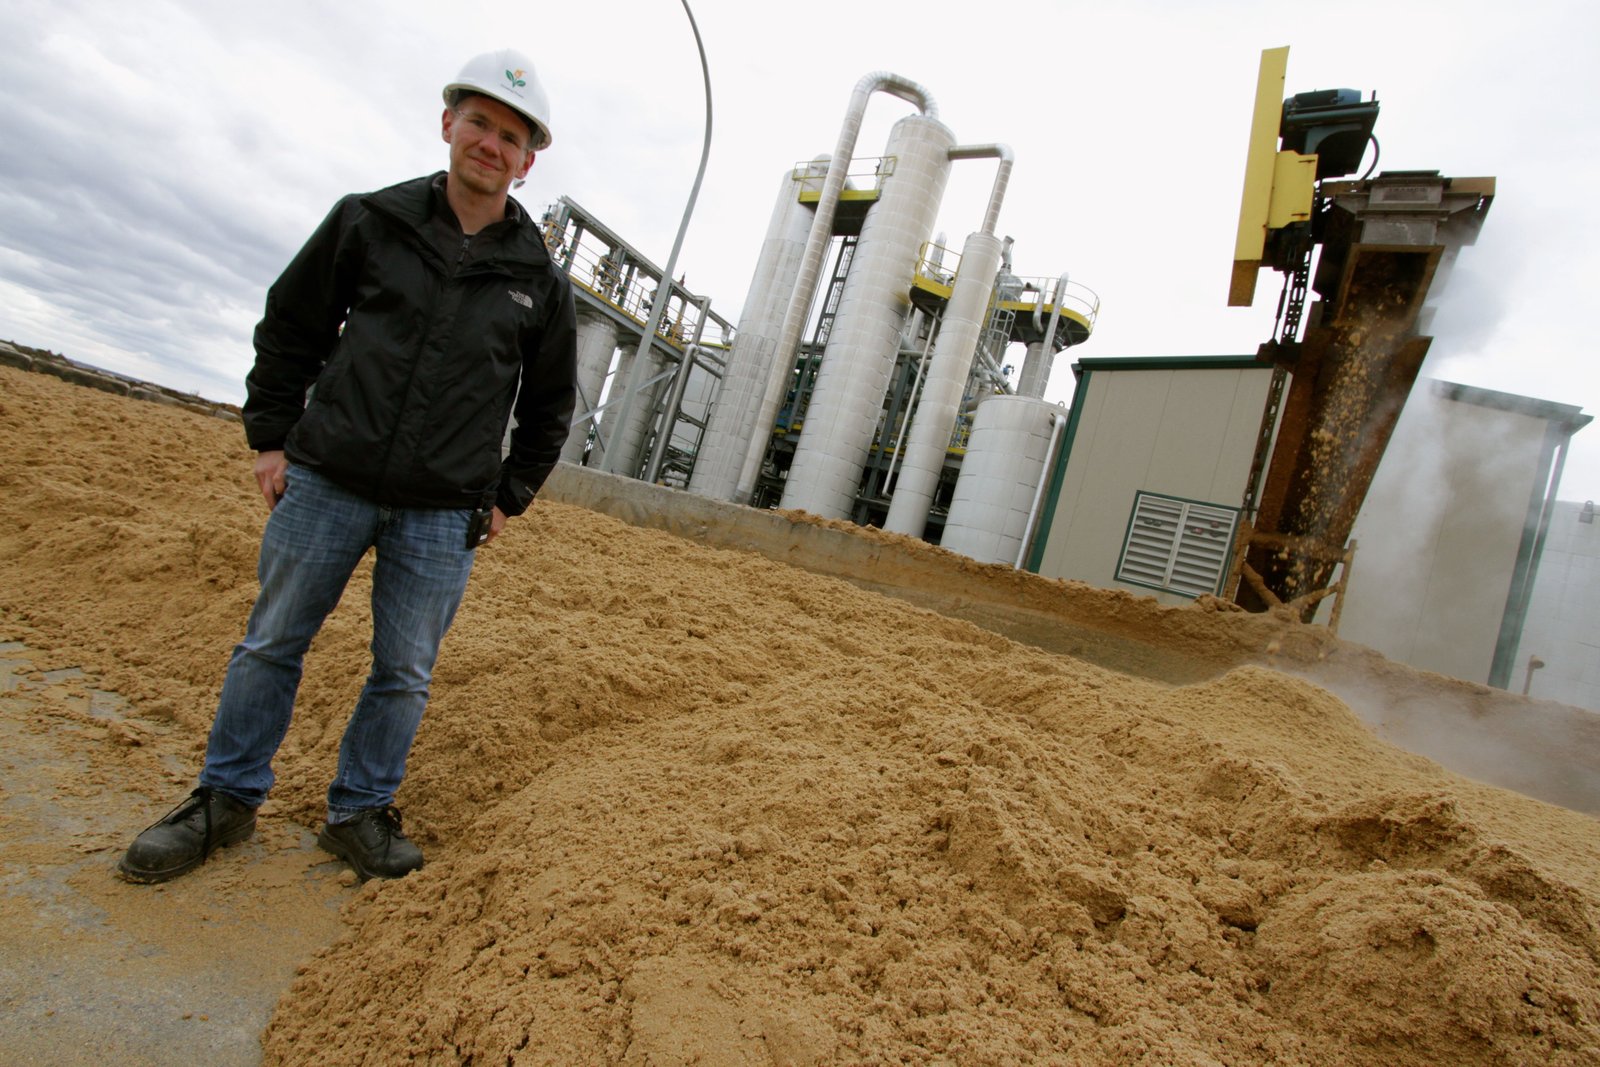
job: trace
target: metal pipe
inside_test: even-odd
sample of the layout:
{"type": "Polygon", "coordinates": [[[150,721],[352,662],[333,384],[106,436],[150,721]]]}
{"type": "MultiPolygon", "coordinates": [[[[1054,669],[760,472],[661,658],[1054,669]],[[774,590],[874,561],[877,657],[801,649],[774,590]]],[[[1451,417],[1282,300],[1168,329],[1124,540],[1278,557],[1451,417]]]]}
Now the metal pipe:
{"type": "Polygon", "coordinates": [[[901,430],[896,442],[896,447],[884,479],[884,490],[890,493],[889,486],[893,478],[895,468],[903,454],[917,397],[928,362],[929,352],[932,346],[936,330],[937,320],[933,320],[929,325],[927,337],[912,387],[907,396],[901,423],[901,430]]]}
{"type": "Polygon", "coordinates": [[[1022,533],[1018,555],[1014,564],[1014,569],[1021,570],[1030,551],[1045,485],[1049,479],[1060,436],[1066,421],[1064,414],[1054,414],[1052,418],[1052,428],[1050,442],[1046,451],[1046,458],[1040,472],[1039,480],[1022,533]]]}
{"type": "Polygon", "coordinates": [[[1002,367],[996,364],[992,357],[983,351],[981,345],[975,350],[976,358],[990,373],[997,380],[1004,381],[1004,372],[1002,367]]]}
{"type": "Polygon", "coordinates": [[[1531,683],[1534,671],[1544,668],[1546,664],[1538,655],[1530,655],[1527,664],[1525,681],[1522,690],[1522,696],[1529,696],[1531,688],[1531,683]]]}
{"type": "Polygon", "coordinates": [[[793,367],[793,358],[817,290],[822,263],[831,238],[834,218],[870,94],[880,90],[914,103],[927,118],[938,118],[936,102],[924,87],[890,72],[877,70],[862,77],[854,88],[823,185],[784,321],[776,342],[770,372],[735,491],[735,502],[749,502],[773,423],[793,367]]]}
{"type": "Polygon", "coordinates": [[[1058,278],[1051,300],[1052,308],[1050,319],[1044,335],[1043,358],[1053,358],[1052,346],[1055,333],[1059,322],[1062,301],[1069,281],[1069,272],[1063,272],[1058,278]]]}
{"type": "Polygon", "coordinates": [[[1058,278],[1052,298],[1052,313],[1049,326],[1046,332],[1045,339],[1047,346],[1053,341],[1054,334],[1059,322],[1061,308],[1069,281],[1069,272],[1063,272],[1058,278]]]}
{"type": "MultiPolygon", "coordinates": [[[[712,134],[712,104],[708,65],[702,39],[688,0],[680,0],[690,24],[700,58],[705,94],[705,114],[703,143],[698,168],[661,280],[656,287],[648,320],[630,370],[629,379],[617,421],[619,426],[627,426],[648,362],[648,353],[671,295],[675,267],[706,170],[712,134]]],[[[612,473],[622,473],[618,468],[626,458],[617,451],[606,454],[604,469],[612,473]]]]}

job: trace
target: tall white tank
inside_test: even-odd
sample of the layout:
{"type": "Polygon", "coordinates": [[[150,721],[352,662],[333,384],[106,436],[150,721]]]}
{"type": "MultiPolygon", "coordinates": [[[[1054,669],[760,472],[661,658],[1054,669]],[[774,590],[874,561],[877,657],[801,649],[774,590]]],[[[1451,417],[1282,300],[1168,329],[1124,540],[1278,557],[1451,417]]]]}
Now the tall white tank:
{"type": "Polygon", "coordinates": [[[988,308],[1000,259],[1001,240],[991,233],[974,232],[967,239],[914,412],[913,421],[901,448],[900,467],[884,529],[921,538],[934,498],[988,308]]]}
{"type": "MultiPolygon", "coordinates": [[[[602,388],[618,343],[618,325],[606,315],[580,304],[577,311],[576,347],[579,396],[576,414],[581,415],[593,410],[598,403],[602,388]]],[[[581,462],[590,424],[574,425],[560,458],[573,463],[581,462]]]]}
{"type": "MultiPolygon", "coordinates": [[[[601,417],[601,444],[597,444],[589,466],[601,469],[613,469],[628,477],[636,477],[644,461],[643,449],[649,429],[657,414],[657,408],[664,382],[642,385],[640,393],[629,407],[627,422],[620,426],[621,402],[612,405],[601,417]],[[617,458],[614,465],[608,459],[614,452],[617,458]]],[[[633,363],[640,356],[635,348],[626,347],[616,372],[613,389],[621,389],[630,379],[633,363]]],[[[665,365],[656,347],[652,344],[643,356],[648,362],[640,381],[645,383],[658,375],[665,365]]],[[[617,398],[614,392],[608,399],[617,398]]]]}
{"type": "Polygon", "coordinates": [[[986,563],[1015,563],[1027,535],[1030,515],[1039,498],[1040,481],[1047,475],[1052,443],[1056,440],[1057,422],[1068,415],[1063,407],[1037,398],[997,394],[985,398],[975,411],[974,422],[940,544],[947,549],[986,563]]]}
{"type": "Polygon", "coordinates": [[[1042,398],[1048,385],[1055,354],[1052,345],[1051,350],[1046,350],[1045,342],[1041,340],[1027,343],[1023,365],[1016,389],[1018,395],[1036,398],[1042,398]]]}
{"type": "Polygon", "coordinates": [[[800,509],[827,518],[849,519],[881,413],[883,400],[897,354],[919,251],[930,236],[949,173],[954,134],[937,119],[915,114],[895,123],[884,155],[894,158],[894,172],[882,179],[878,200],[866,215],[814,387],[781,502],[784,508],[800,509]]]}
{"type": "Polygon", "coordinates": [[[693,493],[721,500],[734,499],[744,459],[753,437],[760,433],[763,441],[772,428],[755,425],[774,358],[776,344],[800,268],[814,211],[798,199],[802,189],[820,190],[827,168],[827,156],[808,164],[798,182],[792,170],[784,174],[750,287],[747,292],[727,365],[696,459],[688,488],[693,493]]]}
{"type": "MultiPolygon", "coordinates": [[[[1056,281],[1048,297],[1050,313],[1044,314],[1044,295],[1033,313],[1033,326],[1043,336],[1034,336],[1027,345],[1025,360],[1016,391],[1020,396],[1043,397],[1047,391],[1054,361],[1058,352],[1071,343],[1072,331],[1081,326],[1064,314],[1064,306],[1070,299],[1075,303],[1081,301],[1081,297],[1069,297],[1069,276],[1063,272],[1056,281]]],[[[1087,306],[1091,324],[1098,305],[1091,292],[1081,291],[1093,300],[1087,306]]]]}

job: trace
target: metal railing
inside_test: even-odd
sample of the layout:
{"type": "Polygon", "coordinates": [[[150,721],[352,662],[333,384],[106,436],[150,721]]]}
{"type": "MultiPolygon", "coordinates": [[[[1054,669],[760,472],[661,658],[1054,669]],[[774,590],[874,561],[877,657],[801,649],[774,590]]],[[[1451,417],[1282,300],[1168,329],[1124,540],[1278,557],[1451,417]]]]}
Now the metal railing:
{"type": "Polygon", "coordinates": [[[1033,306],[1041,305],[1047,311],[1057,299],[1062,309],[1080,315],[1090,327],[1094,326],[1100,307],[1100,299],[1097,293],[1082,284],[1069,280],[1062,294],[1054,293],[1060,278],[1054,277],[1021,277],[1003,274],[996,284],[996,300],[1005,303],[1021,303],[1033,306]]]}
{"type": "MultiPolygon", "coordinates": [[[[845,176],[845,192],[852,192],[878,189],[882,179],[894,173],[897,160],[896,156],[853,158],[845,176]]],[[[791,170],[791,180],[798,182],[814,182],[819,193],[828,168],[827,161],[811,160],[797,162],[791,170]]]]}
{"type": "MultiPolygon", "coordinates": [[[[624,256],[617,255],[599,237],[586,230],[579,231],[574,242],[569,231],[558,228],[546,229],[546,243],[557,262],[565,264],[571,281],[630,319],[642,330],[647,325],[657,281],[653,275],[640,270],[624,256]]],[[[657,336],[681,351],[695,337],[699,318],[699,306],[675,293],[657,328],[657,336]]],[[[730,341],[718,319],[707,316],[702,343],[726,346],[730,341]]]]}
{"type": "MultiPolygon", "coordinates": [[[[998,303],[1019,303],[1043,307],[1047,312],[1052,306],[1059,277],[1021,277],[1002,272],[997,279],[993,300],[998,303]]],[[[916,270],[917,278],[947,288],[953,284],[962,258],[959,250],[930,241],[923,244],[916,270]]],[[[1059,299],[1062,309],[1082,317],[1090,327],[1094,326],[1100,307],[1100,299],[1097,293],[1082,284],[1069,280],[1059,299]]]]}

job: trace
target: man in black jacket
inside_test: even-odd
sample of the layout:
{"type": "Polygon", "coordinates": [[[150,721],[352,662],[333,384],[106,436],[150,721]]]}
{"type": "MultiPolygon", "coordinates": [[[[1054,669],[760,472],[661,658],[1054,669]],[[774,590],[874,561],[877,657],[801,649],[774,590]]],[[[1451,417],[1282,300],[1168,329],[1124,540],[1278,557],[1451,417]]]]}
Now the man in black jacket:
{"type": "Polygon", "coordinates": [[[538,225],[509,194],[550,141],[547,100],[526,57],[506,50],[475,57],[446,89],[441,133],[450,150],[448,171],[340,201],[268,292],[244,409],[246,436],[258,454],[253,471],[270,511],[257,568],[262,587],[244,637],[229,662],[198,788],[174,810],[135,839],[118,866],[130,881],[162,882],[195,867],[217,848],[247,839],[274,779],[270,763],[289,723],[305,651],[366,550],[377,550],[372,576],[373,666],[344,734],[319,845],[350,863],[362,878],[401,876],[423,865],[422,853],[404,834],[393,802],[426,702],[434,661],[465,588],[476,550],[526,509],[560,455],[575,403],[575,318],[571,285],[549,258],[538,225]],[[507,420],[513,420],[509,452],[501,456],[507,420]]]}

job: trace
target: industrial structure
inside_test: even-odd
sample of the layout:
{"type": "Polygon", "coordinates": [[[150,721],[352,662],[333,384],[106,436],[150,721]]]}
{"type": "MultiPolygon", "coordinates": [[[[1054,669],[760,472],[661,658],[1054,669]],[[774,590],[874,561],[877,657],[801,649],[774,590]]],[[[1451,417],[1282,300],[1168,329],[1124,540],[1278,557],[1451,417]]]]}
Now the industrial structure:
{"type": "Polygon", "coordinates": [[[1445,274],[1459,249],[1474,242],[1495,194],[1493,178],[1447,178],[1434,171],[1408,171],[1334,182],[1359,168],[1372,136],[1379,105],[1350,89],[1284,95],[1288,48],[1262,54],[1229,304],[1250,305],[1258,269],[1269,266],[1285,276],[1277,336],[1261,346],[1257,357],[1274,367],[1273,396],[1243,509],[1248,515],[1237,599],[1248,608],[1294,603],[1308,621],[1346,551],[1345,542],[1432,340],[1420,330],[1431,285],[1445,274]],[[1308,289],[1320,298],[1307,310],[1308,289]]]}
{"type": "Polygon", "coordinates": [[[1557,501],[1552,508],[1517,656],[1512,664],[1508,688],[1516,692],[1600,712],[1600,613],[1595,606],[1600,603],[1600,525],[1595,522],[1596,502],[1557,501]]]}
{"type": "MultiPolygon", "coordinates": [[[[1129,584],[1184,596],[1219,595],[1254,610],[1285,606],[1308,622],[1344,587],[1351,559],[1350,533],[1429,347],[1426,301],[1462,246],[1474,242],[1494,196],[1493,178],[1450,178],[1428,170],[1370,175],[1338,181],[1360,167],[1373,136],[1379,103],[1347,88],[1284,96],[1288,49],[1269,49],[1262,54],[1228,302],[1250,305],[1262,266],[1284,276],[1274,335],[1251,357],[1082,362],[1063,449],[1046,496],[1044,528],[1030,560],[1042,573],[1129,584]]],[[[1340,606],[1323,613],[1336,627],[1340,606]]]]}
{"type": "MultiPolygon", "coordinates": [[[[1014,159],[1003,143],[958,143],[927,89],[894,74],[869,73],[854,88],[834,152],[785,171],[737,330],[731,332],[689,293],[673,290],[685,333],[663,339],[663,367],[646,376],[654,391],[629,406],[631,426],[606,427],[614,399],[599,392],[616,343],[609,330],[642,321],[645,308],[612,298],[629,280],[610,261],[647,262],[565,198],[547,220],[560,262],[576,264],[574,279],[597,313],[581,331],[588,437],[570,444],[566,458],[593,463],[597,450],[624,448],[623,462],[607,459],[606,468],[653,481],[665,480],[712,498],[850,520],[938,541],[954,508],[968,543],[1010,544],[1024,536],[1061,409],[1041,402],[1056,353],[1089,337],[1099,310],[1097,295],[1066,277],[1020,278],[1011,271],[1011,241],[995,231],[1014,159]],[[962,494],[957,485],[980,401],[1012,395],[1037,401],[990,412],[986,433],[1039,439],[1002,501],[981,489],[962,494]],[[955,251],[933,233],[950,168],[963,161],[987,161],[996,171],[988,203],[972,205],[976,228],[955,251]],[[858,159],[853,153],[868,99],[880,91],[910,102],[916,111],[895,123],[882,156],[858,159]],[[1014,343],[1027,346],[1017,385],[1009,378],[1006,351],[1014,343]],[[1042,434],[1028,430],[1042,418],[1048,423],[1042,434]]],[[[1007,464],[992,452],[981,465],[986,483],[1007,464]]]]}
{"type": "MultiPolygon", "coordinates": [[[[996,229],[1014,159],[1005,144],[959,142],[923,86],[881,71],[855,85],[834,150],[785,171],[736,330],[678,282],[665,278],[665,308],[643,372],[629,365],[663,283],[660,269],[566,197],[545,218],[551,247],[580,292],[581,423],[563,458],[725,502],[799,511],[922,538],[969,557],[1103,586],[1125,586],[1173,603],[1212,595],[1254,610],[1277,608],[1338,629],[1352,588],[1365,600],[1345,621],[1347,633],[1417,665],[1507,687],[1568,438],[1590,420],[1575,409],[1438,383],[1456,410],[1510,412],[1523,419],[1504,513],[1477,572],[1506,575],[1476,590],[1495,610],[1473,613],[1472,635],[1445,627],[1422,642],[1463,653],[1447,663],[1383,635],[1385,583],[1352,582],[1357,516],[1371,530],[1397,522],[1387,490],[1376,510],[1362,510],[1430,346],[1428,302],[1461,248],[1474,242],[1495,195],[1495,180],[1413,171],[1354,174],[1376,143],[1377,100],[1347,88],[1285,95],[1287,48],[1262,53],[1228,302],[1250,305],[1263,266],[1283,275],[1274,335],[1249,356],[1080,359],[1070,408],[1043,400],[1057,354],[1090,338],[1100,309],[1096,295],[1067,277],[1017,278],[1010,239],[996,229]],[[993,187],[960,249],[932,232],[952,165],[971,161],[994,166],[993,187]],[[881,91],[914,106],[892,129],[881,157],[853,155],[867,100],[881,91]],[[1016,374],[1007,353],[1020,344],[1026,351],[1016,374]]],[[[1461,545],[1412,564],[1448,577],[1471,553],[1461,545]]],[[[1373,576],[1396,563],[1381,550],[1369,553],[1373,576]]]]}
{"type": "Polygon", "coordinates": [[[577,297],[578,407],[562,460],[597,466],[610,454],[615,465],[649,481],[684,487],[693,466],[733,335],[732,323],[709,310],[710,298],[690,293],[680,282],[667,279],[664,309],[649,347],[640,344],[664,280],[661,268],[570,198],[564,196],[543,215],[545,238],[553,259],[567,272],[577,297]],[[625,420],[604,418],[608,410],[621,414],[620,398],[607,395],[607,377],[626,382],[641,351],[650,362],[641,377],[642,401],[630,407],[625,420]]]}
{"type": "MultiPolygon", "coordinates": [[[[1029,567],[1043,574],[1140,590],[1172,604],[1212,595],[1254,610],[1278,607],[1416,667],[1508,689],[1540,654],[1528,651],[1524,623],[1551,613],[1539,604],[1537,579],[1571,436],[1592,421],[1576,407],[1433,380],[1413,390],[1430,343],[1428,304],[1460,248],[1473,242],[1493,199],[1494,180],[1409,171],[1337,181],[1362,163],[1378,105],[1347,89],[1283,96],[1286,49],[1264,52],[1229,302],[1248,305],[1261,266],[1276,268],[1285,278],[1273,337],[1250,356],[1084,359],[1073,366],[1078,380],[1029,567]]],[[[1557,656],[1567,692],[1579,693],[1592,661],[1545,626],[1536,641],[1557,656]]]]}
{"type": "Polygon", "coordinates": [[[1203,595],[1224,596],[1259,443],[1275,380],[1274,368],[1249,356],[1086,358],[1073,365],[1077,380],[1057,462],[1052,465],[1039,532],[1025,566],[1042,574],[1103,586],[1124,585],[1175,604],[1203,595]]]}

